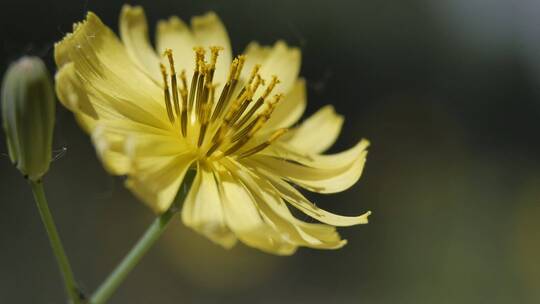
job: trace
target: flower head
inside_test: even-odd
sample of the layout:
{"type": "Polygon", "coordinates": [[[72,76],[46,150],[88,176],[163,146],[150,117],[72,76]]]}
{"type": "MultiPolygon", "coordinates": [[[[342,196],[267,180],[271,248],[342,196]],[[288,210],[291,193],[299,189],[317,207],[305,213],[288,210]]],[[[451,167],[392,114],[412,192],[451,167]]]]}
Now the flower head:
{"type": "Polygon", "coordinates": [[[48,171],[51,160],[53,131],[55,118],[55,106],[56,102],[50,75],[42,60],[36,57],[23,57],[9,66],[2,84],[2,112],[3,126],[6,136],[10,159],[24,175],[33,181],[37,181],[48,171]]]}
{"type": "Polygon", "coordinates": [[[343,120],[330,106],[325,107],[298,126],[294,126],[305,109],[305,81],[299,78],[300,51],[280,41],[270,48],[251,43],[243,54],[233,59],[227,32],[215,13],[193,18],[190,27],[175,17],[157,24],[156,51],[149,42],[146,18],[141,7],[124,6],[120,18],[120,40],[95,14],[89,13],[85,21],[74,26],[74,30],[55,46],[55,59],[59,69],[56,78],[56,89],[61,102],[74,113],[83,128],[91,135],[99,156],[107,169],[114,174],[127,176],[126,186],[159,214],[169,208],[188,169],[195,167],[197,174],[181,211],[183,223],[225,247],[231,247],[238,239],[248,245],[276,254],[292,254],[298,246],[329,249],[340,248],[345,244],[334,227],[367,223],[369,212],[359,216],[348,217],[332,214],[317,207],[301,194],[293,184],[314,192],[329,193],[345,190],[359,180],[366,157],[368,142],[363,140],[349,150],[333,155],[321,155],[338,137],[343,120]],[[291,205],[322,223],[308,223],[295,218],[289,208],[291,205]]]}

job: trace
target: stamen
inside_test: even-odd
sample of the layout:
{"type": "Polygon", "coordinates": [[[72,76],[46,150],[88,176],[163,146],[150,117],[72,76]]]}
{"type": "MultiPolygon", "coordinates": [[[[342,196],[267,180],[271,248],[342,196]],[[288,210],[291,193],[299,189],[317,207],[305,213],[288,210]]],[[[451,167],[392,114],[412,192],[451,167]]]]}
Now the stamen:
{"type": "Polygon", "coordinates": [[[214,135],[212,139],[213,144],[207,152],[205,157],[210,157],[212,154],[214,152],[220,147],[223,142],[225,138],[225,133],[227,133],[227,132],[226,128],[222,125],[217,131],[214,135]]]}
{"type": "Polygon", "coordinates": [[[182,134],[185,138],[187,135],[187,123],[188,119],[187,110],[187,82],[185,70],[182,70],[180,77],[182,85],[182,87],[180,90],[181,95],[182,99],[182,103],[181,122],[181,128],[182,134]]]}
{"type": "Polygon", "coordinates": [[[239,56],[238,57],[238,68],[236,72],[235,78],[238,80],[242,70],[245,63],[246,57],[245,55],[241,55],[239,56]]]}
{"type": "Polygon", "coordinates": [[[177,82],[176,73],[175,69],[174,64],[173,54],[171,49],[167,49],[165,50],[165,54],[167,57],[169,62],[171,74],[170,76],[171,80],[171,87],[173,98],[175,112],[177,116],[180,116],[180,106],[178,93],[177,82]]]}
{"type": "Polygon", "coordinates": [[[199,134],[198,145],[198,147],[200,147],[204,141],[205,136],[209,121],[211,109],[212,107],[212,101],[214,97],[215,86],[214,85],[210,85],[209,92],[209,97],[208,102],[206,102],[203,106],[203,110],[201,116],[201,126],[199,134]]]}
{"type": "Polygon", "coordinates": [[[269,138],[269,139],[262,143],[242,153],[237,157],[239,158],[244,158],[259,152],[265,149],[282,136],[289,130],[285,128],[281,129],[279,129],[274,132],[269,138]]]}
{"type": "Polygon", "coordinates": [[[262,115],[258,117],[257,118],[251,129],[246,132],[247,134],[241,138],[232,146],[224,152],[224,155],[229,155],[237,151],[238,150],[248,142],[258,130],[260,130],[264,124],[264,122],[268,119],[264,116],[262,115]]]}
{"type": "Polygon", "coordinates": [[[218,56],[220,51],[223,50],[223,47],[215,46],[211,46],[210,48],[211,54],[211,58],[209,70],[209,75],[210,81],[208,82],[212,82],[213,80],[215,70],[218,56]]]}
{"type": "MultiPolygon", "coordinates": [[[[251,86],[256,76],[258,76],[258,74],[257,74],[260,68],[260,65],[258,64],[256,65],[255,65],[251,72],[249,79],[244,86],[240,91],[237,96],[238,97],[242,95],[245,91],[247,87],[251,86]]],[[[239,78],[239,73],[237,75],[239,78]]],[[[231,94],[234,92],[230,92],[231,94]]],[[[261,79],[262,81],[262,78],[261,79]]]]}
{"type": "Polygon", "coordinates": [[[251,84],[256,76],[257,76],[259,71],[261,67],[261,65],[260,64],[256,64],[252,70],[250,77],[248,81],[249,84],[251,84]]]}
{"type": "Polygon", "coordinates": [[[257,74],[255,79],[256,80],[248,82],[251,84],[253,83],[252,88],[253,93],[255,94],[255,93],[261,84],[264,85],[264,81],[259,74],[257,74]]]}
{"type": "Polygon", "coordinates": [[[278,80],[277,76],[273,75],[270,83],[267,87],[265,91],[262,96],[263,99],[265,99],[270,95],[272,91],[279,82],[280,84],[279,78],[278,80]]]}
{"type": "Polygon", "coordinates": [[[245,134],[242,136],[238,136],[234,135],[232,139],[237,138],[238,140],[235,145],[229,148],[225,153],[225,155],[229,155],[235,152],[249,141],[253,137],[255,133],[259,131],[269,119],[277,103],[281,99],[281,95],[276,95],[274,102],[270,102],[268,108],[264,112],[257,116],[252,123],[251,123],[245,128],[239,132],[245,134]]]}
{"type": "Polygon", "coordinates": [[[235,106],[230,108],[224,120],[228,127],[232,127],[245,110],[251,101],[252,99],[253,93],[251,89],[252,88],[248,88],[242,96],[236,100],[235,101],[235,106]]]}
{"type": "MultiPolygon", "coordinates": [[[[239,57],[238,55],[238,66],[236,70],[236,72],[232,78],[231,83],[231,87],[229,90],[228,94],[227,99],[230,99],[235,90],[238,83],[238,80],[243,68],[246,59],[244,55],[240,55],[239,57]]],[[[241,96],[243,94],[245,87],[244,87],[237,97],[241,96]]]]}
{"type": "Polygon", "coordinates": [[[211,118],[211,121],[216,121],[220,115],[223,109],[229,95],[229,91],[231,87],[232,80],[235,74],[238,67],[238,60],[236,57],[232,62],[226,84],[224,85],[217,103],[211,118]]]}
{"type": "Polygon", "coordinates": [[[238,58],[236,58],[232,61],[228,76],[227,81],[228,82],[232,82],[232,80],[236,74],[236,72],[238,68],[238,58]]]}
{"type": "Polygon", "coordinates": [[[164,65],[160,63],[161,72],[163,77],[164,85],[164,94],[165,104],[168,116],[169,119],[171,123],[174,123],[175,119],[172,110],[171,100],[170,95],[169,89],[166,69],[164,65]]]}
{"type": "Polygon", "coordinates": [[[205,85],[206,81],[204,80],[208,78],[207,72],[208,72],[206,64],[202,63],[201,65],[201,69],[197,85],[197,95],[195,104],[196,104],[195,108],[197,115],[198,119],[202,119],[202,112],[206,97],[208,92],[208,87],[205,85]]]}
{"type": "Polygon", "coordinates": [[[205,52],[203,48],[201,47],[196,47],[194,48],[195,54],[195,66],[192,78],[190,91],[189,92],[189,108],[190,112],[193,108],[193,105],[197,88],[197,86],[199,75],[200,66],[201,62],[204,62],[204,56],[205,52]]]}
{"type": "MultiPolygon", "coordinates": [[[[224,117],[223,122],[215,133],[212,138],[212,142],[216,143],[221,143],[223,139],[233,125],[233,118],[235,114],[240,107],[242,102],[247,98],[247,92],[241,96],[241,98],[236,99],[231,105],[224,117]]],[[[212,153],[207,154],[208,157],[212,153]]],[[[211,151],[213,147],[212,146],[211,151]]]]}

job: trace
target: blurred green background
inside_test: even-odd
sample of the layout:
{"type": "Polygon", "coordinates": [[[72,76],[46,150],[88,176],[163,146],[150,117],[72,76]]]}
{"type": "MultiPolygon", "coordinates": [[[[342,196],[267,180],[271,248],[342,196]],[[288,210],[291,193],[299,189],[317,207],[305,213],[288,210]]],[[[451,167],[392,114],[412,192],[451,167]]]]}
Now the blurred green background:
{"type": "MultiPolygon", "coordinates": [[[[319,206],[343,214],[355,214],[372,209],[371,224],[339,230],[350,243],[340,251],[319,251],[301,248],[293,257],[275,257],[240,245],[228,252],[181,225],[179,218],[120,288],[110,303],[540,303],[540,122],[540,2],[495,0],[229,1],[154,1],[133,1],[144,6],[152,28],[157,20],[175,14],[185,19],[212,9],[218,13],[228,28],[235,51],[240,53],[249,41],[257,40],[268,45],[281,38],[303,50],[302,75],[308,80],[308,115],[329,102],[347,117],[341,137],[331,152],[349,147],[363,136],[372,142],[364,176],[357,185],[345,192],[330,196],[309,195],[319,206]]],[[[54,162],[45,181],[51,207],[81,286],[88,293],[94,290],[151,222],[154,215],[123,187],[122,179],[109,176],[98,161],[88,137],[79,129],[70,113],[58,106],[54,149],[67,148],[67,153],[54,162]]],[[[9,163],[2,133],[0,143],[0,303],[63,303],[63,287],[27,183],[9,163]]],[[[122,1],[3,0],[0,6],[0,71],[4,72],[9,62],[26,53],[41,56],[52,66],[52,45],[71,29],[71,24],[82,19],[90,9],[116,30],[122,1]]]]}

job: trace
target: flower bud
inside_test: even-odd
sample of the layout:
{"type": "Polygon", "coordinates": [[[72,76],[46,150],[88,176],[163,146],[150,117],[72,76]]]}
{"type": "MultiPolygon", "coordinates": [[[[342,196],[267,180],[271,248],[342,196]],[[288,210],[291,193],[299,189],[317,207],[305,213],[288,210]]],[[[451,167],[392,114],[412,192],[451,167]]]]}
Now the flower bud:
{"type": "Polygon", "coordinates": [[[50,76],[42,60],[36,57],[24,57],[10,65],[3,79],[1,97],[3,126],[6,136],[9,155],[11,160],[24,175],[34,181],[38,180],[47,172],[51,160],[53,131],[55,116],[55,99],[50,76]]]}

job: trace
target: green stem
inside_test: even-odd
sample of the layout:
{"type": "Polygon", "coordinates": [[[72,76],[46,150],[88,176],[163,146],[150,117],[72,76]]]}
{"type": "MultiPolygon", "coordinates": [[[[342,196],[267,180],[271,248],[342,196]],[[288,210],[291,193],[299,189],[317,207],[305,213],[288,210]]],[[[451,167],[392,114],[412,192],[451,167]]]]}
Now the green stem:
{"type": "Polygon", "coordinates": [[[77,304],[81,303],[80,298],[80,294],[74,279],[73,273],[68,259],[66,255],[47,202],[42,181],[30,181],[34,197],[42,220],[49,238],[50,243],[64,280],[65,286],[68,296],[73,304],[77,304]]]}
{"type": "Polygon", "coordinates": [[[108,300],[131,271],[159,238],[165,230],[173,216],[179,211],[179,203],[183,201],[187,195],[187,191],[193,180],[194,174],[194,170],[189,170],[185,177],[183,182],[173,203],[169,209],[155,219],[143,235],[131,250],[114,270],[100,286],[90,299],[90,304],[103,304],[108,300]]]}

